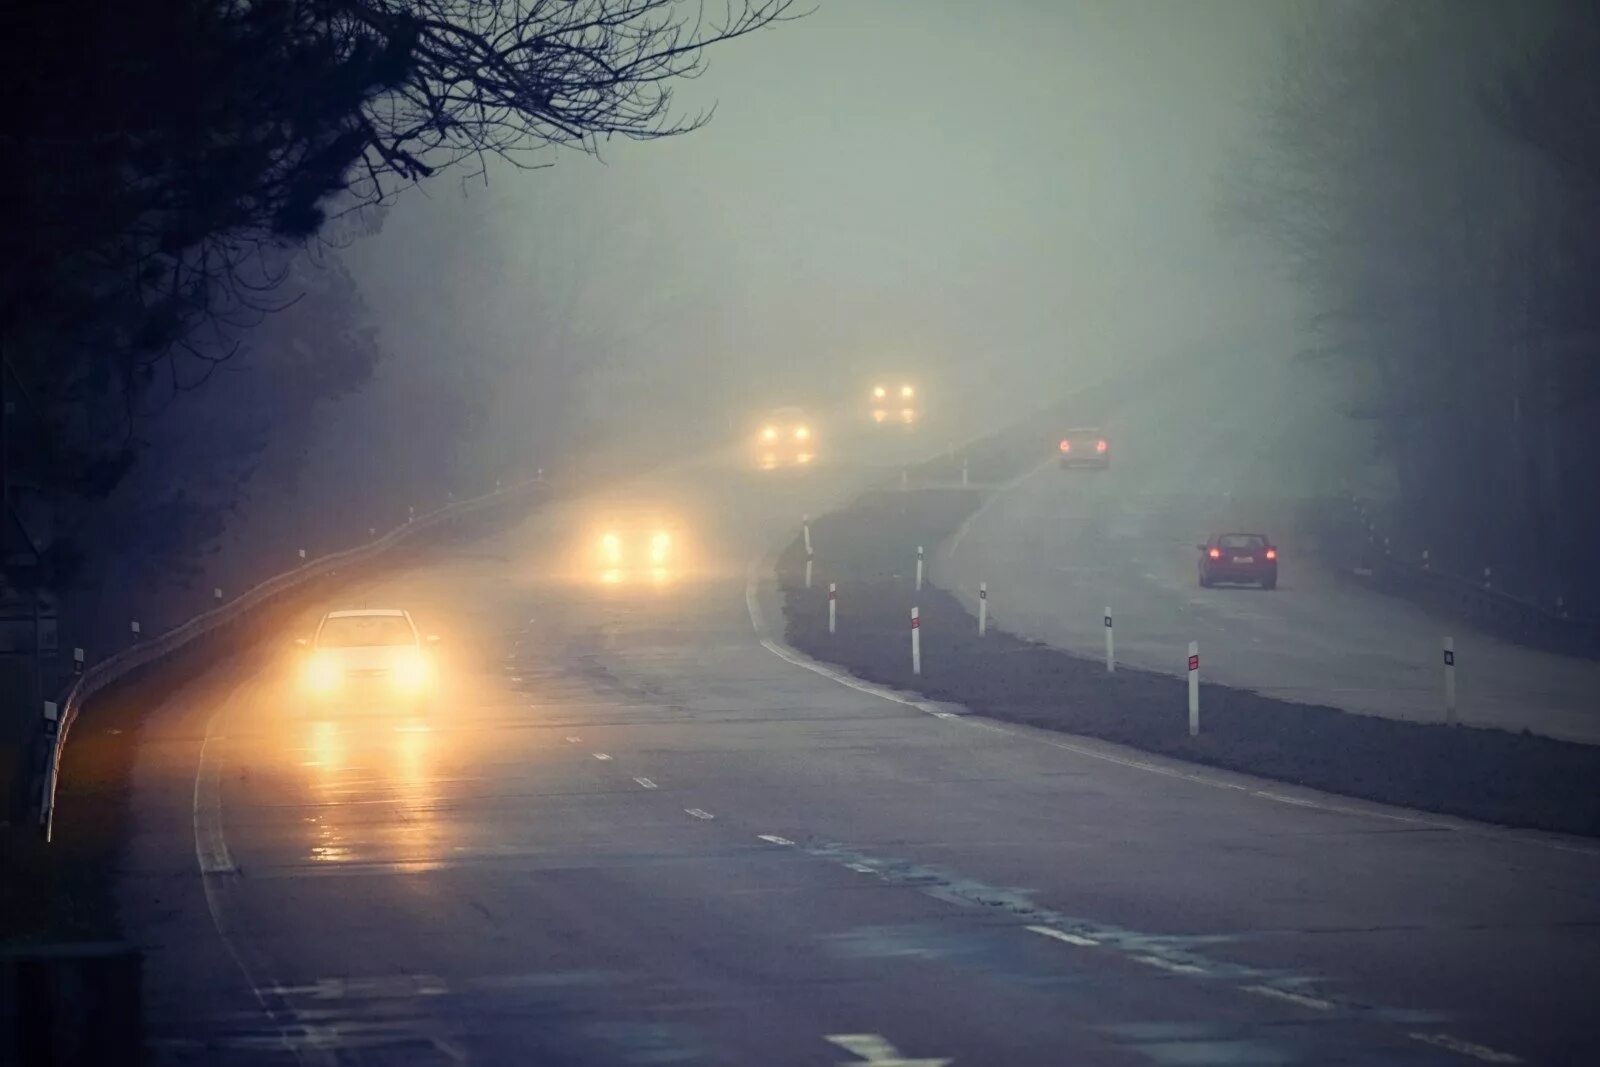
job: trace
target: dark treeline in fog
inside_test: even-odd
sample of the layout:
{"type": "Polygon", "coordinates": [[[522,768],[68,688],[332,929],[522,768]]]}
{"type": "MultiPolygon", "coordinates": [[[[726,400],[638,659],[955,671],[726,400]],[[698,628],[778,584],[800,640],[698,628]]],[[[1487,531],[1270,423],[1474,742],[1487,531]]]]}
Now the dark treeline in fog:
{"type": "Polygon", "coordinates": [[[1600,606],[1600,493],[1593,459],[1600,445],[1600,116],[1600,9],[1590,4],[1417,1],[1312,6],[1292,43],[1282,77],[1269,85],[1261,155],[1247,167],[1238,203],[1288,255],[1311,311],[1308,356],[1330,361],[1349,381],[1351,414],[1374,425],[1380,450],[1393,468],[1397,545],[1475,578],[1492,566],[1496,583],[1549,604],[1600,606]]]}
{"type": "MultiPolygon", "coordinates": [[[[9,424],[5,430],[6,588],[15,591],[99,584],[94,565],[112,557],[166,563],[207,544],[256,472],[289,485],[314,406],[366,383],[381,349],[335,246],[379,225],[389,197],[408,186],[447,173],[471,178],[493,158],[544,166],[558,148],[592,151],[607,137],[646,140],[695,130],[707,116],[673,106],[672,84],[699,71],[705,49],[785,18],[790,0],[736,0],[703,8],[664,0],[593,0],[556,4],[516,0],[182,0],[84,4],[21,0],[0,12],[0,86],[9,105],[0,138],[6,165],[0,173],[0,342],[9,424]],[[287,443],[259,473],[266,441],[287,443]]],[[[350,519],[354,526],[404,513],[407,501],[439,496],[471,456],[445,457],[394,455],[382,477],[430,484],[386,484],[352,470],[362,491],[385,499],[350,519]]],[[[412,429],[420,454],[472,415],[445,386],[419,380],[387,397],[394,420],[440,423],[431,435],[412,429]]],[[[244,582],[282,568],[273,560],[237,575],[244,582]]],[[[466,355],[441,345],[442,375],[466,355]]],[[[501,471],[473,471],[483,485],[501,471]]]]}

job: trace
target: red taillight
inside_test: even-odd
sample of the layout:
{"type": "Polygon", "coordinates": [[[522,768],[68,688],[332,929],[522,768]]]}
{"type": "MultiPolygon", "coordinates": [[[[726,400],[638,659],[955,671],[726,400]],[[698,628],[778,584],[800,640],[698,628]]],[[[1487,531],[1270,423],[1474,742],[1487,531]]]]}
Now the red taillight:
{"type": "Polygon", "coordinates": [[[1275,561],[1277,558],[1277,549],[1270,547],[1266,549],[1265,558],[1270,561],[1275,561]]]}
{"type": "Polygon", "coordinates": [[[1220,559],[1221,553],[1220,548],[1216,547],[1213,547],[1208,550],[1208,556],[1212,559],[1220,559]]]}
{"type": "Polygon", "coordinates": [[[1108,448],[1108,444],[1106,440],[1102,439],[1097,441],[1097,446],[1096,444],[1097,451],[1102,453],[1106,452],[1108,448]]]}
{"type": "Polygon", "coordinates": [[[1059,443],[1059,448],[1062,453],[1070,452],[1071,448],[1070,441],[1064,439],[1059,443]]]}

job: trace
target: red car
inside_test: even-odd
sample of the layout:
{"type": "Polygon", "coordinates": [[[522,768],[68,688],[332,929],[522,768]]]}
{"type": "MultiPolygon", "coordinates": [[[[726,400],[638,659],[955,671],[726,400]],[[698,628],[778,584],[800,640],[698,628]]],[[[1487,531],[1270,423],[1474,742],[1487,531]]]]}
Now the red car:
{"type": "Polygon", "coordinates": [[[1066,429],[1059,443],[1060,462],[1063,467],[1079,466],[1108,469],[1110,465],[1109,444],[1102,430],[1096,426],[1066,429]]]}
{"type": "Polygon", "coordinates": [[[1200,552],[1198,575],[1200,586],[1208,588],[1220,583],[1239,584],[1257,584],[1268,590],[1276,588],[1278,576],[1278,551],[1265,535],[1257,533],[1229,533],[1216,536],[1197,546],[1200,552]]]}

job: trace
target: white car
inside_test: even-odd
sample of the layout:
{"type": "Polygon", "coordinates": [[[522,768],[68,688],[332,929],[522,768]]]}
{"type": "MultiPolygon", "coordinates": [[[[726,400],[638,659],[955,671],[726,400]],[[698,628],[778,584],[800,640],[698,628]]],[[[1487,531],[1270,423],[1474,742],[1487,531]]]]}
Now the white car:
{"type": "Polygon", "coordinates": [[[406,610],[372,608],[334,611],[323,616],[313,637],[296,641],[307,652],[301,676],[302,689],[317,707],[346,709],[389,708],[418,711],[425,709],[437,688],[436,668],[430,647],[439,639],[433,635],[422,636],[406,610]]]}

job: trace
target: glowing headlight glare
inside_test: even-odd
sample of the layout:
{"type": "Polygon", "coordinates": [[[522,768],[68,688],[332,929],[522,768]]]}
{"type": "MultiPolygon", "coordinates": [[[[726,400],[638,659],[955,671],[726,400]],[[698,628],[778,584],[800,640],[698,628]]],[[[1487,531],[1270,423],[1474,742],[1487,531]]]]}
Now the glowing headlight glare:
{"type": "Polygon", "coordinates": [[[312,692],[327,693],[338,689],[342,681],[342,675],[338,662],[331,656],[325,653],[315,653],[308,661],[305,672],[305,683],[312,692]]]}
{"type": "Polygon", "coordinates": [[[798,440],[808,440],[810,436],[809,426],[801,425],[794,430],[794,437],[798,440]]]}
{"type": "Polygon", "coordinates": [[[621,538],[614,532],[607,532],[601,538],[600,543],[602,554],[608,562],[616,562],[620,560],[621,554],[621,538]]]}
{"type": "Polygon", "coordinates": [[[778,436],[777,428],[772,426],[763,427],[761,434],[762,439],[766,441],[775,441],[778,436]]]}
{"type": "Polygon", "coordinates": [[[414,691],[422,688],[429,682],[430,670],[427,658],[420,650],[407,649],[395,657],[392,669],[392,677],[396,687],[405,691],[414,691]]]}
{"type": "Polygon", "coordinates": [[[876,399],[882,399],[886,396],[887,390],[882,385],[874,387],[873,394],[876,399]]]}
{"type": "Polygon", "coordinates": [[[652,563],[659,564],[664,563],[671,548],[671,535],[664,531],[659,531],[652,536],[650,543],[650,557],[652,563]]]}
{"type": "Polygon", "coordinates": [[[904,398],[911,398],[914,394],[914,390],[912,386],[908,385],[904,385],[901,389],[901,396],[904,398]]]}

